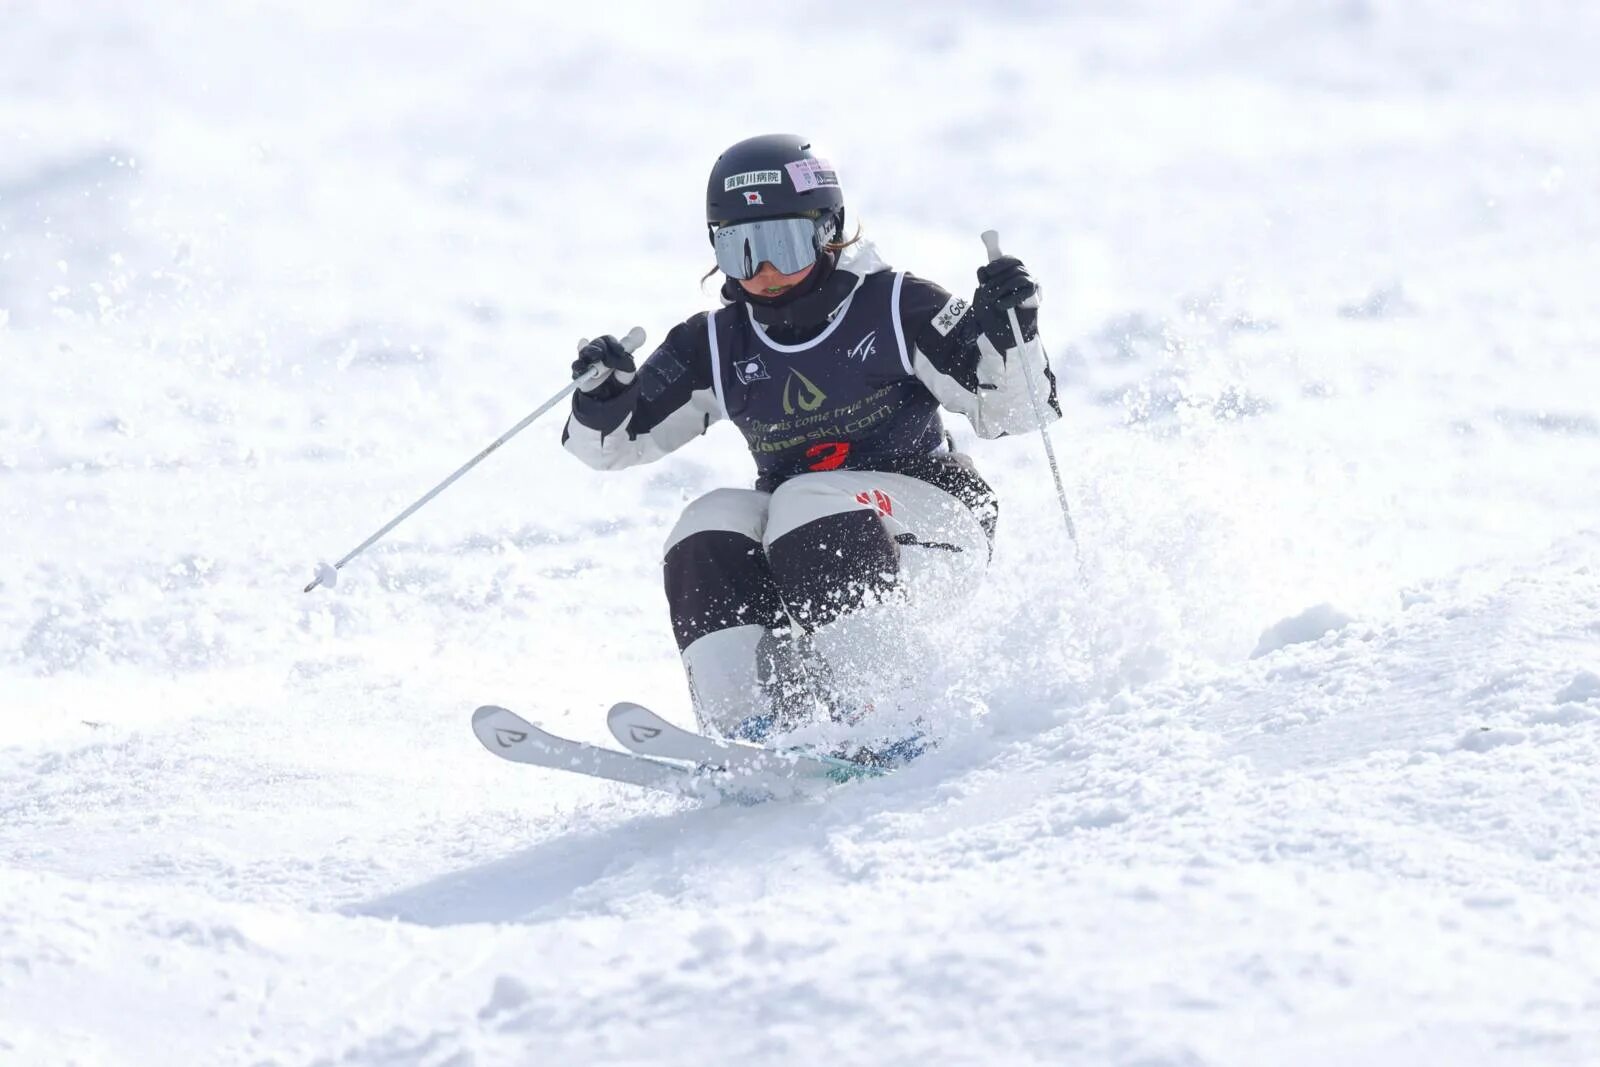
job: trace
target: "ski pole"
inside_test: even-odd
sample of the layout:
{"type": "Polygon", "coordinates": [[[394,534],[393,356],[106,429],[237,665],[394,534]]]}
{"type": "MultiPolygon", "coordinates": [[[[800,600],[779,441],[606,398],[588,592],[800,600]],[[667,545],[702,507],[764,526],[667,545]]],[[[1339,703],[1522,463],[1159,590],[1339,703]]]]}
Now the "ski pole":
{"type": "MultiPolygon", "coordinates": [[[[304,589],[307,594],[320,585],[335,587],[340,569],[375,543],[497,449],[576,390],[597,384],[612,372],[609,367],[598,365],[570,383],[487,446],[479,453],[332,565],[322,561],[315,566],[315,577],[304,589]]],[[[642,328],[634,327],[620,342],[628,352],[633,352],[643,343],[645,335],[642,328]]],[[[589,342],[584,339],[579,342],[580,348],[589,342]]]]}
{"type": "MultiPolygon", "coordinates": [[[[1024,362],[1024,378],[1054,483],[1067,532],[1073,544],[1081,572],[1082,560],[1074,523],[1071,517],[1067,498],[1052,443],[1046,429],[1045,416],[1036,387],[1024,362]]],[[[1026,351],[1023,334],[1015,308],[1008,308],[1007,313],[1015,344],[1019,352],[1019,357],[1026,361],[1026,351]]],[[[982,232],[981,237],[991,262],[1001,257],[998,233],[993,229],[982,232]]]]}

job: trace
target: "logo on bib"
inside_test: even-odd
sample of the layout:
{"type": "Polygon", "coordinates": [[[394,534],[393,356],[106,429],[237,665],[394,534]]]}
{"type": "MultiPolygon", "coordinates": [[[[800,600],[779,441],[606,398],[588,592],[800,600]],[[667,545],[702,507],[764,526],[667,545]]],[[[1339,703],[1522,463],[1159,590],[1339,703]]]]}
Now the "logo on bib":
{"type": "Polygon", "coordinates": [[[876,331],[872,331],[856,343],[847,353],[847,358],[855,358],[865,363],[868,358],[876,354],[876,331]]]}
{"type": "Polygon", "coordinates": [[[825,471],[838,469],[844,465],[851,449],[851,444],[846,441],[817,443],[808,448],[805,454],[808,459],[815,460],[807,468],[813,471],[825,471]]]}
{"type": "Polygon", "coordinates": [[[796,405],[799,411],[810,413],[817,410],[826,400],[826,394],[812,382],[797,370],[791,369],[789,377],[785,384],[782,400],[783,411],[786,415],[793,416],[797,414],[796,405]],[[795,391],[796,380],[800,385],[800,389],[795,391]]]}
{"type": "Polygon", "coordinates": [[[734,364],[735,373],[741,384],[748,385],[755,380],[769,380],[770,377],[760,355],[740,360],[734,364]]]}

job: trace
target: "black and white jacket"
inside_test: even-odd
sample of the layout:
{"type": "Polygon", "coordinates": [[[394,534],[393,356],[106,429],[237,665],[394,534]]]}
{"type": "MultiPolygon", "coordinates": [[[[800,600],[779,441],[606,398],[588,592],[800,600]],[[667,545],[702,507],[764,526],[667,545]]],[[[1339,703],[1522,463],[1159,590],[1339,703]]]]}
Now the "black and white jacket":
{"type": "Polygon", "coordinates": [[[837,469],[884,470],[912,474],[939,484],[976,478],[969,466],[950,454],[939,408],[965,415],[980,437],[993,438],[1040,427],[1028,386],[1030,378],[1047,423],[1060,417],[1053,378],[1037,336],[1037,296],[1018,312],[1028,352],[1019,353],[1008,331],[995,342],[982,328],[968,301],[929,281],[888,268],[871,244],[862,240],[842,250],[829,285],[842,297],[820,328],[803,338],[763,324],[747,303],[733,302],[713,313],[698,313],[673,328],[625,387],[613,381],[593,395],[577,393],[562,441],[567,449],[595,469],[615,469],[658,460],[726,418],[740,429],[757,464],[757,488],[769,491],[796,474],[837,469]]]}

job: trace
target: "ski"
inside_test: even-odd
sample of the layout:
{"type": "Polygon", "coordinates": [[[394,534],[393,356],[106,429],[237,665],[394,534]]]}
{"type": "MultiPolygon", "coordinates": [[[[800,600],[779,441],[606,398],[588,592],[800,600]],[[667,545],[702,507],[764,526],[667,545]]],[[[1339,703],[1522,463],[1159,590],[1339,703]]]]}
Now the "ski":
{"type": "Polygon", "coordinates": [[[716,781],[720,776],[678,763],[629,752],[620,752],[550,734],[503,707],[488,705],[477,708],[472,717],[473,733],[488,751],[506,760],[620,782],[680,796],[705,798],[708,793],[746,801],[767,799],[749,788],[756,783],[716,781]]]}
{"type": "Polygon", "coordinates": [[[689,762],[699,767],[715,768],[738,774],[841,781],[882,774],[882,769],[835,757],[795,750],[783,751],[740,742],[712,738],[677,726],[641,705],[621,701],[612,707],[607,718],[608,727],[621,744],[640,756],[689,762]]]}

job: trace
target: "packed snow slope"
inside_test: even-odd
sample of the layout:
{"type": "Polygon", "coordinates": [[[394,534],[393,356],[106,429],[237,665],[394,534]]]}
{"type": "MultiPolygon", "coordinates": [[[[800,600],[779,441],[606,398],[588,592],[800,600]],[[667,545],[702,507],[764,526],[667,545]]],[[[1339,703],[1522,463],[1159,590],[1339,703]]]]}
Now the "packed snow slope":
{"type": "Polygon", "coordinates": [[[775,14],[706,3],[575,5],[314,2],[240,5],[12,0],[0,49],[0,1064],[1008,1063],[1184,1065],[1593,1064],[1600,1061],[1600,486],[1600,7],[1574,2],[814,3],[775,14]],[[699,205],[710,159],[735,138],[783,129],[807,132],[840,164],[854,213],[891,263],[966,290],[991,226],[1046,284],[1043,335],[1059,369],[1067,418],[1054,432],[1083,546],[1080,582],[1036,439],[963,440],[1005,499],[991,583],[939,636],[938,751],[896,776],[758,808],[707,807],[494,760],[468,733],[473,706],[501,702],[560,732],[600,742],[606,706],[630,698],[689,720],[656,572],[660,540],[687,499],[753,473],[728,426],[654,467],[601,476],[559,450],[557,417],[528,431],[347,570],[337,590],[301,594],[317,558],[337,557],[563,384],[576,339],[643,325],[652,337],[712,301],[699,205]]]}

